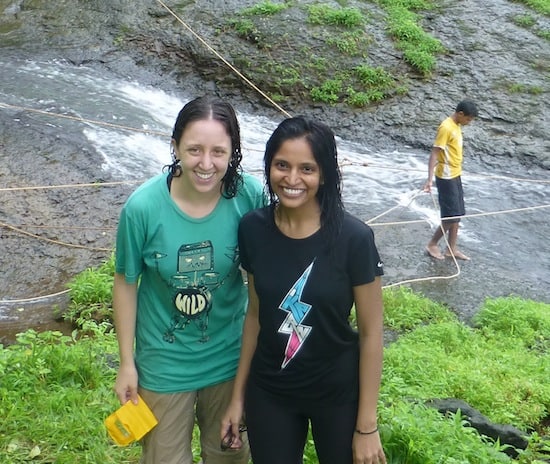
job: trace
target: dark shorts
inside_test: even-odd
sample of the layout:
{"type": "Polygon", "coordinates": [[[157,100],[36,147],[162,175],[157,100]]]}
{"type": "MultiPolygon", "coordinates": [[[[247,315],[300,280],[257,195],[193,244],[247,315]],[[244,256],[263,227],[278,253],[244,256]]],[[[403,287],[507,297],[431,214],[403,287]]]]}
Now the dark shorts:
{"type": "Polygon", "coordinates": [[[453,217],[445,222],[458,222],[461,220],[456,216],[461,216],[465,215],[464,198],[461,177],[459,176],[452,179],[442,179],[437,177],[435,178],[438,191],[438,197],[440,208],[440,214],[442,218],[453,217]]]}

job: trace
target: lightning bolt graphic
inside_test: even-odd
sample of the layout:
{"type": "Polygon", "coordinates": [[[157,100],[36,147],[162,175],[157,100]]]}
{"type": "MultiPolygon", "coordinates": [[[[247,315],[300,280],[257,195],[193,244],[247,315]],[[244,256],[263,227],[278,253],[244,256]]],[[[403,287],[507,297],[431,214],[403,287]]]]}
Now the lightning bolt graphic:
{"type": "Polygon", "coordinates": [[[279,308],[289,313],[278,330],[279,333],[290,335],[285,351],[285,357],[281,367],[283,370],[300,349],[311,330],[311,327],[301,324],[302,323],[312,306],[301,301],[302,294],[310,274],[313,266],[313,261],[291,288],[281,303],[279,308]]]}

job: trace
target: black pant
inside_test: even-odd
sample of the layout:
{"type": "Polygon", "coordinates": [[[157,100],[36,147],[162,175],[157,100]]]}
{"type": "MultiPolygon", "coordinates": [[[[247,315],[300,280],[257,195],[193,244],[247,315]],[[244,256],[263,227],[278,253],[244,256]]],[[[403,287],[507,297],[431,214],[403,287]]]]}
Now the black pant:
{"type": "Polygon", "coordinates": [[[328,404],[300,406],[294,405],[290,406],[280,399],[259,388],[251,380],[247,387],[245,405],[245,410],[248,435],[253,464],[301,464],[310,421],[319,464],[352,464],[352,441],[357,415],[357,403],[354,402],[336,406],[328,404]]]}

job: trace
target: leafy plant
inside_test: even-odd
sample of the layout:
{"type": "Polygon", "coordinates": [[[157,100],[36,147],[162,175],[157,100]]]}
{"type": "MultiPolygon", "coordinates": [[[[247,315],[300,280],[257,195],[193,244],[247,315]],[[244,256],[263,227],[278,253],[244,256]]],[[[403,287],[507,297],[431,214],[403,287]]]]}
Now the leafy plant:
{"type": "Polygon", "coordinates": [[[519,428],[525,430],[541,422],[550,409],[550,386],[546,379],[550,378],[550,362],[541,363],[541,358],[536,354],[525,350],[521,343],[511,344],[509,339],[494,337],[488,338],[482,333],[457,322],[443,322],[421,327],[400,337],[396,342],[386,349],[385,356],[386,377],[400,380],[398,389],[394,390],[391,382],[383,387],[391,390],[391,394],[423,399],[442,398],[459,398],[469,403],[495,422],[506,424],[512,423],[519,428]]]}
{"type": "MultiPolygon", "coordinates": [[[[386,2],[386,7],[388,15],[388,27],[390,34],[397,42],[397,47],[403,50],[404,59],[415,68],[424,75],[430,74],[433,70],[435,66],[435,55],[444,51],[440,41],[425,32],[418,23],[418,17],[412,10],[410,5],[405,6],[399,3],[386,2]]],[[[426,2],[419,2],[424,5],[426,2]]]]}
{"type": "Polygon", "coordinates": [[[528,14],[524,14],[526,15],[516,15],[513,19],[514,23],[522,27],[528,28],[531,27],[536,24],[536,19],[532,16],[528,14]]]}
{"type": "Polygon", "coordinates": [[[66,336],[58,332],[38,333],[31,330],[19,335],[16,344],[0,350],[0,415],[2,419],[0,427],[0,462],[10,464],[29,462],[71,464],[78,462],[102,463],[111,462],[136,462],[139,448],[133,447],[126,449],[115,447],[109,442],[102,423],[104,418],[118,406],[112,390],[115,372],[112,364],[116,351],[115,337],[106,335],[96,338],[79,338],[66,336]]]}
{"type": "Polygon", "coordinates": [[[103,328],[108,328],[112,321],[112,294],[115,260],[113,253],[108,260],[103,263],[96,269],[90,268],[76,275],[68,284],[69,289],[70,303],[64,315],[64,319],[75,323],[78,327],[82,327],[86,321],[89,330],[95,330],[91,321],[101,324],[102,323],[106,324],[103,328]]]}
{"type": "Polygon", "coordinates": [[[308,7],[308,21],[313,24],[340,26],[343,26],[349,28],[355,28],[364,24],[365,19],[361,11],[356,8],[333,8],[332,6],[315,4],[308,7]]]}
{"type": "Polygon", "coordinates": [[[406,287],[396,287],[394,288],[384,289],[383,295],[384,307],[384,323],[387,328],[401,332],[404,331],[410,331],[421,326],[432,323],[453,322],[457,320],[455,315],[442,305],[431,300],[417,293],[406,287]]]}
{"type": "Polygon", "coordinates": [[[338,102],[341,93],[343,88],[342,81],[337,79],[332,79],[324,82],[321,86],[312,88],[310,93],[313,101],[320,101],[326,103],[333,104],[338,102]]]}
{"type": "Polygon", "coordinates": [[[481,309],[472,319],[473,324],[488,338],[498,336],[513,339],[514,343],[520,342],[522,346],[529,350],[533,350],[543,355],[550,353],[550,309],[548,304],[522,299],[518,297],[509,297],[507,298],[487,299],[481,309]]]}
{"type": "Polygon", "coordinates": [[[538,12],[550,16],[550,0],[515,0],[521,3],[525,4],[533,9],[538,12]]]}
{"type": "Polygon", "coordinates": [[[276,14],[288,8],[288,5],[284,3],[274,3],[268,0],[266,0],[251,7],[247,8],[242,11],[242,14],[247,15],[271,15],[276,14]]]}
{"type": "MultiPolygon", "coordinates": [[[[550,305],[516,297],[487,299],[473,320],[473,328],[462,323],[443,306],[405,288],[384,289],[385,326],[401,333],[400,337],[386,348],[379,411],[381,437],[389,464],[478,464],[515,462],[503,453],[504,446],[481,437],[459,414],[444,416],[423,404],[426,399],[449,397],[461,398],[496,422],[511,424],[524,430],[536,430],[529,436],[529,448],[519,453],[517,464],[536,464],[549,452],[548,426],[544,421],[550,409],[550,362],[548,355],[550,336],[550,305]]],[[[118,360],[116,338],[107,324],[98,324],[81,314],[83,330],[75,330],[71,336],[55,332],[36,333],[33,329],[18,335],[15,345],[0,348],[0,461],[9,464],[28,462],[71,464],[75,462],[138,462],[140,453],[139,445],[122,448],[112,445],[106,435],[102,420],[119,406],[112,391],[118,360]]],[[[107,303],[102,283],[100,292],[94,285],[82,285],[75,294],[83,305],[94,305],[93,296],[107,303]]],[[[75,281],[103,281],[92,274],[112,275],[114,261],[112,257],[96,269],[84,271],[75,281]]],[[[304,463],[317,464],[317,459],[311,435],[309,434],[304,455],[304,463]]],[[[199,439],[196,427],[193,436],[194,457],[199,460],[199,439]]]]}
{"type": "Polygon", "coordinates": [[[335,47],[341,52],[351,56],[360,54],[361,49],[365,47],[368,41],[363,32],[361,31],[346,31],[344,33],[327,38],[326,42],[330,45],[335,47]]]}

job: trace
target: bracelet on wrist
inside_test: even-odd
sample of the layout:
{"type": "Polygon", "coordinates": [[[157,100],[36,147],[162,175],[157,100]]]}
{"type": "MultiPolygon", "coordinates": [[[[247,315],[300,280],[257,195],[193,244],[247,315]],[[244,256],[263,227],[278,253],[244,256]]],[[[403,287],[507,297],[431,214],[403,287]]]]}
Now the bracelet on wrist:
{"type": "Polygon", "coordinates": [[[377,426],[374,430],[366,432],[359,430],[360,429],[355,429],[355,433],[362,435],[370,435],[375,433],[378,432],[378,428],[377,426]]]}

